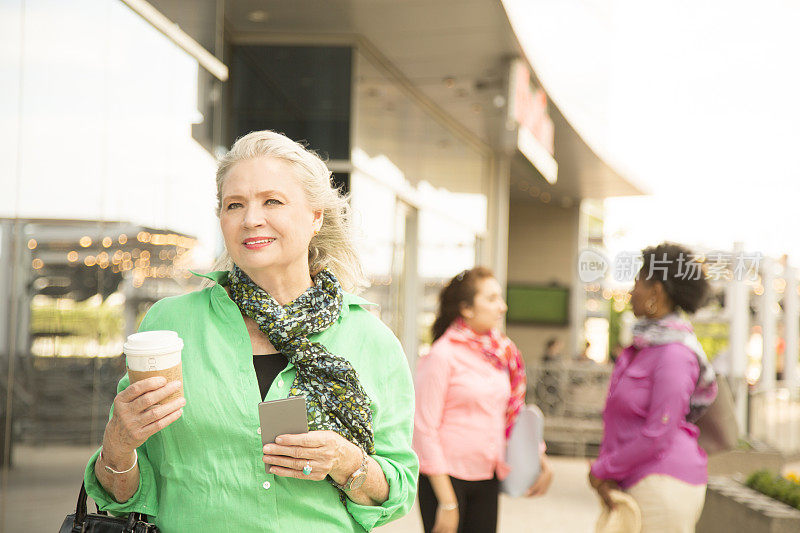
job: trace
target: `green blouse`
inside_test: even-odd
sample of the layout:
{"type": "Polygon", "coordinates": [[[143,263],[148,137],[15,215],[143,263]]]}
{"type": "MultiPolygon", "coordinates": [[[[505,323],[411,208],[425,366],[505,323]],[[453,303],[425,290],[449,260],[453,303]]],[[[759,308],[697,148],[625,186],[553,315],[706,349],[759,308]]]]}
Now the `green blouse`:
{"type": "MultiPolygon", "coordinates": [[[[105,510],[118,514],[136,511],[150,515],[163,533],[195,531],[279,532],[294,531],[368,531],[406,514],[412,506],[417,488],[418,460],[411,447],[414,406],[413,386],[408,365],[399,341],[383,323],[363,307],[369,302],[345,292],[343,309],[337,323],[310,338],[350,361],[371,401],[376,451],[373,457],[381,467],[389,484],[389,497],[381,506],[367,506],[340,499],[340,492],[328,482],[285,478],[266,473],[262,457],[257,404],[262,400],[253,364],[251,344],[241,313],[222,285],[228,272],[214,272],[206,276],[217,284],[186,295],[164,299],[151,306],[139,330],[175,330],[184,341],[182,360],[184,394],[187,401],[182,418],[149,438],[138,450],[140,477],[139,489],[126,503],[117,503],[99,483],[93,471],[100,450],[93,455],[84,471],[87,493],[105,510]]],[[[296,370],[290,362],[273,382],[264,400],[287,398],[296,370]]],[[[126,374],[118,383],[118,391],[124,390],[130,383],[126,374]]]]}

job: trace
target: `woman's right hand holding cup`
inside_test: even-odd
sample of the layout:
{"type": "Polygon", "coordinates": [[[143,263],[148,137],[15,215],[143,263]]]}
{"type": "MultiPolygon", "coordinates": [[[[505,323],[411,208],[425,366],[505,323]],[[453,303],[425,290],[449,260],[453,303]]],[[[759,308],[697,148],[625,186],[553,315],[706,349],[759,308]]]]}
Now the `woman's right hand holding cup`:
{"type": "Polygon", "coordinates": [[[103,439],[102,451],[94,469],[98,480],[117,502],[127,502],[135,493],[139,484],[139,473],[135,452],[149,437],[172,423],[182,415],[182,408],[186,402],[182,396],[159,405],[158,403],[180,389],[181,383],[177,381],[169,382],[163,376],[155,376],[135,382],[119,393],[114,399],[112,416],[107,425],[103,439]]]}
{"type": "Polygon", "coordinates": [[[117,395],[114,400],[112,417],[107,426],[103,441],[104,457],[123,456],[131,457],[134,450],[140,446],[152,435],[163,429],[182,416],[182,409],[186,402],[185,398],[181,397],[170,401],[162,405],[157,404],[180,389],[181,381],[168,382],[164,377],[156,376],[133,383],[117,395]]]}

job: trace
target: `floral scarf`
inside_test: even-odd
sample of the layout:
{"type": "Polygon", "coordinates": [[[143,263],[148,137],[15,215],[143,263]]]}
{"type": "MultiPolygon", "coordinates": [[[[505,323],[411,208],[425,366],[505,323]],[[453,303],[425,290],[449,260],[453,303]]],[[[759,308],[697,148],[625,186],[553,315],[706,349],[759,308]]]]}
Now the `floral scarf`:
{"type": "Polygon", "coordinates": [[[509,438],[518,414],[525,403],[526,385],[527,381],[524,362],[520,352],[514,343],[497,329],[493,329],[487,334],[479,334],[467,326],[462,318],[457,318],[446,331],[443,335],[451,341],[467,345],[475,351],[480,353],[499,370],[508,370],[511,389],[511,394],[506,411],[506,438],[509,438]]]}
{"type": "Polygon", "coordinates": [[[243,313],[254,320],[273,345],[296,367],[297,374],[290,390],[290,396],[306,396],[309,426],[313,430],[333,430],[361,447],[370,454],[375,453],[370,399],[362,387],[356,371],[345,358],[330,353],[321,343],[310,341],[308,337],[325,330],[339,318],[343,303],[343,292],[337,278],[327,268],[315,276],[314,285],[293,301],[284,306],[279,305],[270,295],[254,283],[238,266],[234,266],[228,278],[231,297],[243,313]]]}
{"type": "Polygon", "coordinates": [[[698,380],[695,389],[690,398],[690,410],[686,417],[689,422],[696,422],[713,402],[716,397],[717,391],[716,375],[703,349],[694,333],[692,326],[689,322],[673,312],[659,319],[641,319],[633,327],[633,345],[637,350],[649,346],[660,345],[672,343],[680,343],[687,347],[696,355],[700,369],[698,380]]]}

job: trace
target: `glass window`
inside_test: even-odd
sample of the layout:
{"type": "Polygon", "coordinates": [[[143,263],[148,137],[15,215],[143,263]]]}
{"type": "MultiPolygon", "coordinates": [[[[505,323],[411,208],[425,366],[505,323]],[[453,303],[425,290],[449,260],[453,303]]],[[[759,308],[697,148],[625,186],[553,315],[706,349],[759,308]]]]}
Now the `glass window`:
{"type": "Polygon", "coordinates": [[[207,269],[218,250],[219,232],[215,213],[214,158],[191,137],[192,126],[204,119],[198,112],[198,63],[122,3],[99,0],[78,1],[27,0],[2,4],[0,20],[0,91],[7,96],[0,101],[0,180],[0,334],[0,449],[10,427],[11,454],[10,489],[1,493],[6,511],[0,518],[5,531],[52,529],[53,516],[74,508],[81,469],[101,439],[118,381],[125,371],[121,345],[126,335],[136,330],[145,310],[158,299],[192,290],[198,286],[187,269],[207,269]],[[60,488],[44,503],[38,496],[44,485],[60,488]],[[66,483],[60,473],[68,470],[76,475],[66,483]],[[6,408],[9,395],[12,399],[10,415],[6,408]]]}
{"type": "Polygon", "coordinates": [[[281,132],[296,140],[305,140],[322,155],[331,159],[348,160],[350,151],[350,100],[352,49],[347,47],[287,46],[237,45],[233,47],[231,57],[232,112],[230,141],[252,131],[268,129],[281,132]]]}
{"type": "Polygon", "coordinates": [[[417,279],[419,286],[418,309],[401,311],[406,316],[418,316],[418,337],[424,345],[429,339],[428,331],[433,320],[439,290],[444,282],[463,269],[474,266],[479,241],[486,231],[488,178],[486,174],[486,158],[426,112],[396,83],[362,53],[356,55],[356,87],[353,161],[353,206],[363,221],[362,256],[373,284],[368,294],[382,305],[394,307],[382,311],[383,318],[394,325],[402,321],[388,319],[400,310],[393,296],[397,287],[411,287],[403,282],[408,273],[398,276],[398,253],[413,243],[418,253],[417,279]],[[408,204],[418,210],[418,222],[414,224],[415,238],[410,241],[405,229],[406,218],[397,214],[399,204],[408,204]]]}

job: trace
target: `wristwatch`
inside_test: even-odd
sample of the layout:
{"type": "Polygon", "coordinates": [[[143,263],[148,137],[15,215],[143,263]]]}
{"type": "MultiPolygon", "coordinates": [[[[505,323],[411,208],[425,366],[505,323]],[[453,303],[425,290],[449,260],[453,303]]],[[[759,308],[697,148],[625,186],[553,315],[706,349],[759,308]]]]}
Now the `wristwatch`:
{"type": "Polygon", "coordinates": [[[354,472],[351,475],[343,485],[338,484],[336,481],[332,480],[332,484],[337,488],[344,491],[349,491],[356,490],[362,486],[366,479],[367,475],[368,462],[367,461],[367,454],[360,445],[359,449],[362,453],[362,462],[359,468],[354,472]]]}

